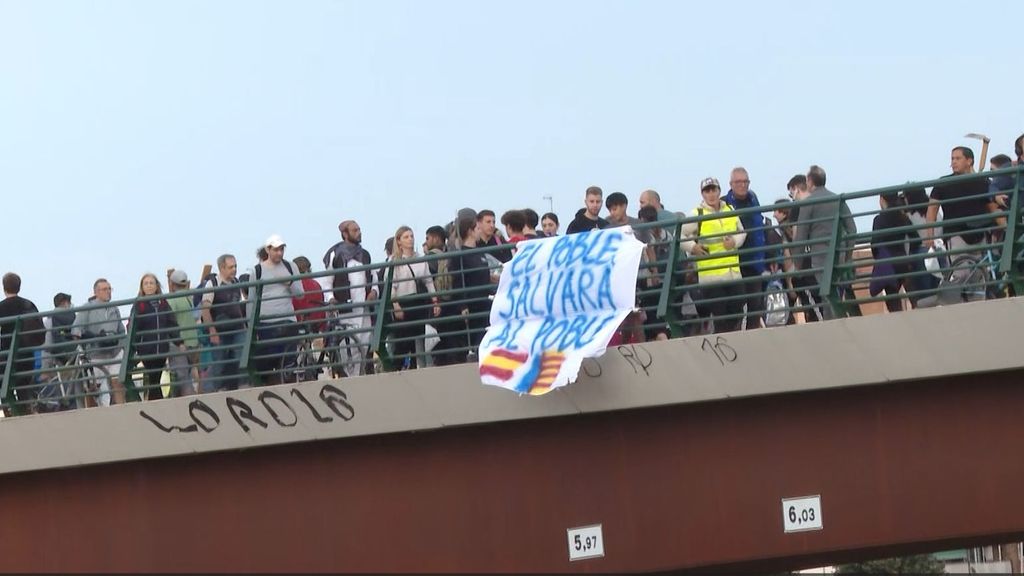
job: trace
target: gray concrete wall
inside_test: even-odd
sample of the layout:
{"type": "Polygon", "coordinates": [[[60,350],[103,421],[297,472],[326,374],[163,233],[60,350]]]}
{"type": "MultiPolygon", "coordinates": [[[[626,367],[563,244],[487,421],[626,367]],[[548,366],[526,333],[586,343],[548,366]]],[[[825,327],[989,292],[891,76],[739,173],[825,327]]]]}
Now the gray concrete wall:
{"type": "Polygon", "coordinates": [[[0,419],[0,473],[84,465],[375,434],[412,432],[439,428],[775,394],[1014,369],[1024,366],[1015,338],[1024,317],[1024,300],[1013,299],[732,334],[617,347],[598,359],[586,360],[578,382],[540,397],[524,396],[480,384],[474,364],[333,381],[321,381],[61,413],[0,419]]]}

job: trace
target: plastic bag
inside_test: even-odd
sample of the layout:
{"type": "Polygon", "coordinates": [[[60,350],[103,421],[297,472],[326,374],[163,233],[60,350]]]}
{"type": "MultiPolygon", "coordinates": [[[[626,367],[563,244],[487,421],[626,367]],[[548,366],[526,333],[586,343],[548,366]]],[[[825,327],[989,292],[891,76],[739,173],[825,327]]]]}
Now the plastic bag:
{"type": "Polygon", "coordinates": [[[787,295],[781,280],[776,279],[769,282],[767,286],[765,298],[765,326],[769,327],[780,326],[785,326],[789,320],[790,310],[787,295]]]}
{"type": "Polygon", "coordinates": [[[948,267],[949,260],[945,248],[943,240],[940,237],[934,240],[934,245],[930,247],[924,261],[926,270],[939,278],[943,278],[943,269],[948,267]]]}

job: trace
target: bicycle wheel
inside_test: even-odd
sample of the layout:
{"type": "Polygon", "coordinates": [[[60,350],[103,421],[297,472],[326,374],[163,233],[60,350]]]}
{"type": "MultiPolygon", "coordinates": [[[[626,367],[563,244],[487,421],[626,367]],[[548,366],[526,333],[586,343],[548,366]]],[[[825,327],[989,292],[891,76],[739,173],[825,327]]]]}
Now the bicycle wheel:
{"type": "Polygon", "coordinates": [[[311,342],[307,340],[303,340],[300,345],[297,352],[296,359],[295,375],[298,381],[303,381],[316,380],[319,372],[319,367],[311,342]]]}

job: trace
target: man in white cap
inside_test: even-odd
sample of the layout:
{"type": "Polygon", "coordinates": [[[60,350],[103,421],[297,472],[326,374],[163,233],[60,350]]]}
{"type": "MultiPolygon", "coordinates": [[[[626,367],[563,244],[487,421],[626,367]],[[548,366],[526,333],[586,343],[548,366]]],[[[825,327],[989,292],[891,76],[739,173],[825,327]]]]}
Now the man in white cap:
{"type": "Polygon", "coordinates": [[[284,258],[286,243],[280,235],[274,234],[267,238],[265,246],[269,258],[253,267],[249,280],[261,282],[249,288],[248,305],[253,306],[259,294],[260,304],[256,332],[257,344],[253,352],[253,364],[259,373],[264,384],[282,383],[288,368],[294,365],[296,340],[282,341],[299,335],[291,297],[300,297],[303,293],[301,281],[294,278],[297,268],[284,258]]]}

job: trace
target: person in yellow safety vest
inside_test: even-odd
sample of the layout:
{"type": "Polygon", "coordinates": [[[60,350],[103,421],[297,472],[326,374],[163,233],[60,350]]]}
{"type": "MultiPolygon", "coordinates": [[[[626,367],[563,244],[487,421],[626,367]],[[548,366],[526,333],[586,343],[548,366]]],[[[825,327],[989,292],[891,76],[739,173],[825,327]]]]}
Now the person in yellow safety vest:
{"type": "Polygon", "coordinates": [[[700,220],[682,225],[682,248],[696,260],[700,296],[694,299],[700,316],[705,319],[714,318],[714,333],[732,332],[740,328],[743,313],[744,295],[738,283],[742,278],[738,250],[744,243],[746,236],[739,218],[729,214],[733,210],[721,198],[721,189],[717,179],[709,177],[702,180],[700,186],[702,202],[688,214],[700,220]]]}

